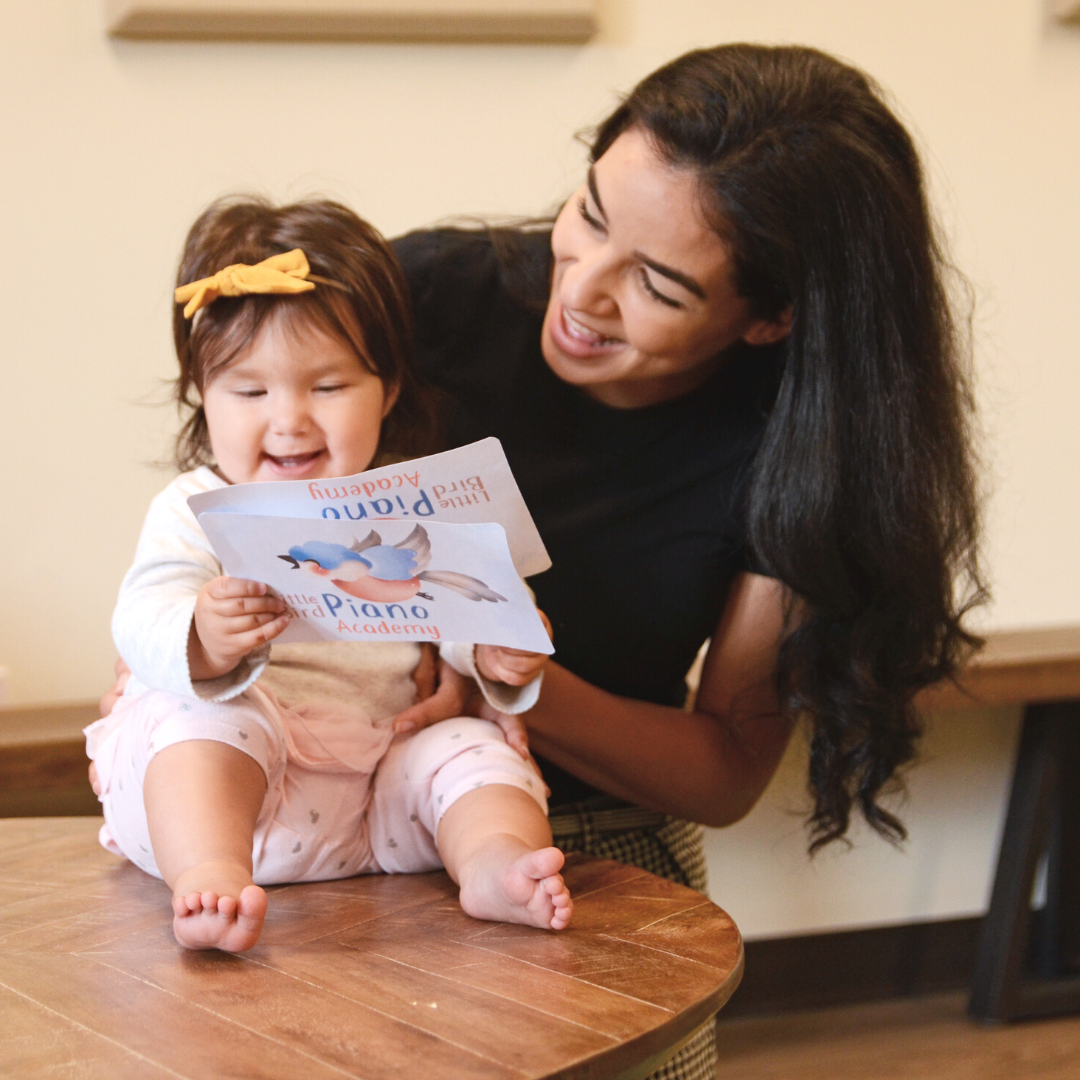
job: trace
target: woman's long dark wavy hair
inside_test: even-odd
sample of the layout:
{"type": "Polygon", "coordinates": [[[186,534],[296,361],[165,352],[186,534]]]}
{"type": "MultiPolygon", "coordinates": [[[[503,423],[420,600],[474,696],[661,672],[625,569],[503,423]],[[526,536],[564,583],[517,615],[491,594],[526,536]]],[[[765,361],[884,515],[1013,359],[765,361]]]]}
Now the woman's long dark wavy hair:
{"type": "Polygon", "coordinates": [[[627,129],[643,130],[666,163],[698,172],[705,210],[734,254],[737,287],[758,317],[774,318],[791,308],[791,333],[782,345],[782,378],[753,469],[749,499],[749,539],[758,559],[804,603],[781,650],[778,679],[782,700],[812,723],[810,768],[812,848],[844,835],[855,802],[874,829],[895,840],[905,836],[902,824],[877,801],[883,789],[914,756],[921,725],[912,701],[917,690],[952,675],[966,652],[980,643],[960,625],[965,611],[986,597],[977,559],[978,500],[971,445],[972,407],[967,336],[951,315],[945,263],[925,197],[922,169],[911,139],[866,74],[808,48],[731,45],[687,54],[648,76],[600,127],[592,147],[593,162],[627,129]]]}

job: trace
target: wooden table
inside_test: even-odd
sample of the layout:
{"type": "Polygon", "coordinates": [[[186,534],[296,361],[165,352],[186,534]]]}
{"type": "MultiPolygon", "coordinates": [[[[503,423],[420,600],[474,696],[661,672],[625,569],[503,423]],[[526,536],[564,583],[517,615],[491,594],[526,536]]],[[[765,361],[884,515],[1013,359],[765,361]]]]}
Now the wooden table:
{"type": "Polygon", "coordinates": [[[1080,626],[993,633],[956,684],[933,687],[919,698],[923,710],[1016,704],[1024,705],[1024,721],[988,915],[984,923],[972,983],[971,1014],[982,1021],[1001,1021],[1080,1011],[1080,626]],[[1047,857],[1047,903],[1040,913],[1031,912],[1032,890],[1039,862],[1047,857]]]}
{"type": "Polygon", "coordinates": [[[619,863],[570,856],[566,875],[577,902],[574,926],[560,934],[474,920],[459,911],[455,888],[445,874],[375,876],[271,889],[271,912],[260,945],[242,956],[182,951],[172,939],[167,887],[98,847],[98,818],[0,820],[0,1076],[9,1077],[76,1076],[83,1078],[231,1077],[318,1080],[347,1077],[405,1080],[644,1077],[724,1005],[742,978],[742,939],[730,918],[704,896],[619,863]]]}

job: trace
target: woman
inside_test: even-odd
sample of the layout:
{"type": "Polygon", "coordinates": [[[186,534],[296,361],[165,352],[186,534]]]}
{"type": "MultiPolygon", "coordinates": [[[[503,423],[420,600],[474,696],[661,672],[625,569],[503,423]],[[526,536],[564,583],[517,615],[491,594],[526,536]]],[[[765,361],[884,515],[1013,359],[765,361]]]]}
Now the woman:
{"type": "MultiPolygon", "coordinates": [[[[395,242],[413,293],[419,366],[443,393],[450,444],[498,435],[553,558],[554,568],[531,581],[554,626],[558,663],[549,666],[540,702],[525,718],[552,791],[552,828],[563,848],[617,857],[704,889],[700,824],[732,824],[754,806],[780,761],[797,715],[810,724],[811,846],[843,836],[854,805],[886,837],[903,837],[902,825],[877,801],[884,786],[913,755],[919,726],[911,704],[916,690],[951,674],[972,639],[959,619],[983,594],[975,554],[977,515],[968,432],[971,405],[963,350],[952,321],[919,163],[910,138],[865,75],[815,50],[737,45],[690,53],[647,77],[597,131],[587,181],[561,211],[551,231],[421,231],[395,242]],[[683,711],[684,676],[703,640],[711,638],[693,711],[683,711]]],[[[710,1077],[715,1067],[711,1031],[705,1029],[659,1076],[710,1077]]],[[[420,725],[460,711],[460,687],[451,681],[398,721],[420,725]]]]}
{"type": "MultiPolygon", "coordinates": [[[[618,857],[703,889],[700,824],[732,824],[754,806],[780,761],[796,715],[811,726],[812,847],[844,835],[854,803],[878,832],[900,839],[904,828],[877,800],[885,785],[912,756],[920,728],[911,703],[916,690],[951,674],[974,638],[961,628],[961,615],[984,596],[976,560],[977,512],[969,436],[971,402],[962,341],[950,317],[943,269],[913,142],[866,76],[814,50],[737,45],[690,53],[647,77],[597,130],[587,181],[563,208],[551,231],[421,231],[395,242],[413,292],[420,370],[446,394],[450,442],[498,435],[553,558],[553,569],[531,581],[554,626],[557,652],[537,707],[526,715],[530,740],[552,788],[553,828],[565,848],[618,857]],[[682,711],[685,673],[702,641],[711,636],[693,712],[682,711]]],[[[711,1075],[707,1032],[665,1075],[711,1075]]],[[[419,723],[455,711],[441,693],[407,717],[419,723]]]]}

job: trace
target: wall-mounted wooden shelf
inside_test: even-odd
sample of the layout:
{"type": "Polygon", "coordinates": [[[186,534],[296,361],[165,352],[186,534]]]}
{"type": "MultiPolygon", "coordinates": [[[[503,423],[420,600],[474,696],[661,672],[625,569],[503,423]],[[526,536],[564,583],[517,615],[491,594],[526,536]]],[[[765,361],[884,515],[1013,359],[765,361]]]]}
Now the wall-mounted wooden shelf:
{"type": "Polygon", "coordinates": [[[345,41],[438,41],[575,43],[587,41],[597,30],[596,0],[106,0],[107,33],[116,37],[134,39],[345,41]]]}

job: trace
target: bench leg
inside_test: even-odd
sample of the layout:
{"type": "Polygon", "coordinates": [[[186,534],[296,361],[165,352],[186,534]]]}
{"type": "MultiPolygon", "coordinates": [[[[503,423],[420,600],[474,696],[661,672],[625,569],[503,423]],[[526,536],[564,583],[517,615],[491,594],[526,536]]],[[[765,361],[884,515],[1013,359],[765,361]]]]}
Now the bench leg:
{"type": "Polygon", "coordinates": [[[1027,706],[991,901],[978,950],[969,1011],[977,1019],[994,1022],[1080,1011],[1080,825],[1080,701],[1027,706]],[[1038,940],[1032,942],[1033,917],[1031,895],[1038,863],[1044,852],[1048,855],[1047,906],[1039,918],[1038,940]],[[1034,957],[1033,971],[1025,970],[1030,951],[1034,957]]]}

